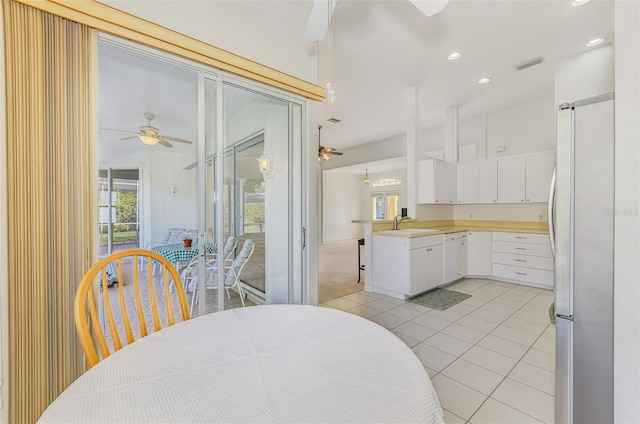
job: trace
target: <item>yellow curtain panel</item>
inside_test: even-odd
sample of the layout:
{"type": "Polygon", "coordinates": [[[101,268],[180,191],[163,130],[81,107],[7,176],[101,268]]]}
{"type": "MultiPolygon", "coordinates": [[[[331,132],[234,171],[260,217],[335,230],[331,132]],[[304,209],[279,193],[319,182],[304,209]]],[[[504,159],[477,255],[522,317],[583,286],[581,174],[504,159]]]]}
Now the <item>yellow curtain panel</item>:
{"type": "Polygon", "coordinates": [[[94,149],[95,95],[97,36],[93,29],[9,0],[3,0],[4,11],[7,132],[6,136],[8,213],[9,378],[7,383],[9,402],[9,421],[17,423],[34,422],[53,399],[84,371],[85,365],[74,325],[73,304],[76,289],[94,257],[95,184],[97,180],[94,149]]]}

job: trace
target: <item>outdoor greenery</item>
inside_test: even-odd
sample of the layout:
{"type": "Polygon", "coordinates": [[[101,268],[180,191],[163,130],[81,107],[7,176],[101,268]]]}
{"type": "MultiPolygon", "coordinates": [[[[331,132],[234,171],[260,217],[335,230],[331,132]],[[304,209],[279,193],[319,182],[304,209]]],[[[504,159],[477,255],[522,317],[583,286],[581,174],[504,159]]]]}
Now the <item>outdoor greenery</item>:
{"type": "MultiPolygon", "coordinates": [[[[122,231],[118,232],[113,232],[113,240],[114,244],[119,243],[133,242],[137,241],[137,231],[122,231]]],[[[100,235],[100,244],[107,244],[108,235],[105,233],[100,235]]]]}
{"type": "Polygon", "coordinates": [[[123,192],[122,190],[116,190],[118,193],[118,199],[116,207],[116,222],[121,223],[132,223],[130,224],[114,224],[113,229],[114,233],[121,232],[125,232],[136,229],[137,217],[137,193],[132,191],[123,192]]]}
{"type": "Polygon", "coordinates": [[[248,222],[255,223],[264,223],[265,207],[264,209],[265,203],[246,203],[244,206],[244,214],[245,222],[250,223],[248,222]]]}

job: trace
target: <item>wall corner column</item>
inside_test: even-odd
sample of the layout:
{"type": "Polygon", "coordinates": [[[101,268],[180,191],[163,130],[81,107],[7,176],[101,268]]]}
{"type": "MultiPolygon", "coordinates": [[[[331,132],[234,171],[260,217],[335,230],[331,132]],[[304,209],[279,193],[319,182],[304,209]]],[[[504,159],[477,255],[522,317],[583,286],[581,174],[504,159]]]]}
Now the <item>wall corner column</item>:
{"type": "Polygon", "coordinates": [[[419,89],[414,86],[405,90],[405,116],[406,138],[406,186],[408,215],[417,218],[416,214],[417,206],[416,202],[417,196],[416,166],[417,158],[417,141],[420,129],[420,112],[419,89]]]}

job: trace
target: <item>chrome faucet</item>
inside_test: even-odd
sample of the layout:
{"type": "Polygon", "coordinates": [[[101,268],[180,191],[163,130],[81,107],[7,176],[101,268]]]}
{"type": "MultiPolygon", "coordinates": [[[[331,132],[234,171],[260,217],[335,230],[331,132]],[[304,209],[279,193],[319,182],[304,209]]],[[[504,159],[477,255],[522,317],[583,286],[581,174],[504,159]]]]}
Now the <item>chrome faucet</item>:
{"type": "Polygon", "coordinates": [[[393,230],[397,230],[400,223],[403,221],[411,218],[407,216],[398,215],[394,218],[393,223],[393,230]],[[397,219],[400,218],[399,220],[397,219]]]}

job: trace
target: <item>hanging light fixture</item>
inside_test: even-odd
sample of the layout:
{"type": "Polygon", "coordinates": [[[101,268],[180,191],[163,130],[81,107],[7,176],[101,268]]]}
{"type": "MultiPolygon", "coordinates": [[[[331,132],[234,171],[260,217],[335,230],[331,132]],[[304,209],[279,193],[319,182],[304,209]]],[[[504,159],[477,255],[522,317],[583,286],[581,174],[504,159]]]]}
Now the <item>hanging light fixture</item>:
{"type": "Polygon", "coordinates": [[[365,175],[363,181],[365,185],[368,185],[370,183],[370,179],[368,173],[368,169],[365,170],[365,175]]]}

